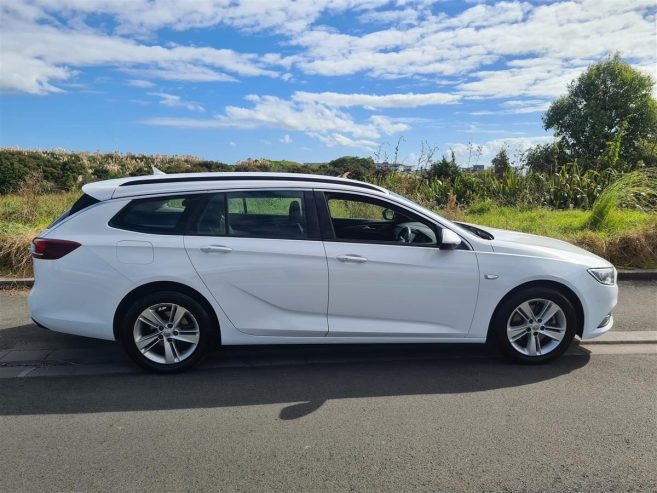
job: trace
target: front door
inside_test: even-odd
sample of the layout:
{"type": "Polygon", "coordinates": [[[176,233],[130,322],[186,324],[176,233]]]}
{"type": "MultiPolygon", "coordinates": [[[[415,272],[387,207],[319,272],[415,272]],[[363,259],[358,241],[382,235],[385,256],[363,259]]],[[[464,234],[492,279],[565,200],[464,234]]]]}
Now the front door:
{"type": "Polygon", "coordinates": [[[464,337],[469,330],[477,299],[479,274],[475,253],[467,248],[442,251],[437,245],[441,227],[396,204],[364,194],[324,192],[323,210],[333,231],[325,241],[329,270],[329,336],[464,337]]]}
{"type": "Polygon", "coordinates": [[[328,272],[324,249],[319,237],[312,193],[298,190],[259,190],[213,194],[202,209],[192,228],[185,237],[185,246],[192,264],[234,326],[240,331],[254,335],[283,336],[324,336],[327,332],[328,272]]]}

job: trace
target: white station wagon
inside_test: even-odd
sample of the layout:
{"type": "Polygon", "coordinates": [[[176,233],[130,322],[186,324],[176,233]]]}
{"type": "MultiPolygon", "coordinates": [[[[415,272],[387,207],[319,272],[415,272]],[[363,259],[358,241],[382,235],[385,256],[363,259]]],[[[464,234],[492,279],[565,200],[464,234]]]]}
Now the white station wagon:
{"type": "Polygon", "coordinates": [[[617,301],[616,271],[609,262],[569,243],[543,237],[452,222],[390,191],[359,181],[312,175],[261,173],[204,173],[144,176],[103,181],[83,186],[84,195],[33,242],[35,283],[29,298],[30,313],[36,324],[60,332],[118,341],[139,365],[157,372],[181,371],[194,365],[215,345],[367,343],[482,343],[492,337],[507,355],[522,363],[543,363],[563,354],[575,335],[590,339],[612,328],[611,312],[617,301]]]}

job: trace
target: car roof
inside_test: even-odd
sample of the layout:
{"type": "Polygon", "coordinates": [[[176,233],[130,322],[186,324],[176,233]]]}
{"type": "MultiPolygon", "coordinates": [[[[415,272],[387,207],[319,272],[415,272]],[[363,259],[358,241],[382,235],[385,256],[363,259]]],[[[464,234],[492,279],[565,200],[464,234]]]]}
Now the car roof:
{"type": "Polygon", "coordinates": [[[166,193],[179,193],[192,191],[219,190],[230,188],[256,188],[271,187],[300,188],[309,186],[345,190],[367,190],[385,194],[389,193],[386,189],[364,182],[343,178],[320,175],[288,173],[250,172],[207,172],[205,173],[185,173],[138,176],[101,181],[87,184],[82,187],[83,192],[99,200],[107,200],[114,198],[166,193]]]}

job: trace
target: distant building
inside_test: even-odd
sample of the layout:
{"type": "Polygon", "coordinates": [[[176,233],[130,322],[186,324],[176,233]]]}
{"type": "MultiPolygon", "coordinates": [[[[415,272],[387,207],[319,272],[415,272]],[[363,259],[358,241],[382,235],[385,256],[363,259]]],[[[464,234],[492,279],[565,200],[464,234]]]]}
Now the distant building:
{"type": "Polygon", "coordinates": [[[481,165],[474,165],[470,167],[464,168],[464,171],[468,172],[473,173],[477,172],[482,171],[486,168],[485,167],[482,163],[481,165]]]}
{"type": "Polygon", "coordinates": [[[414,167],[410,165],[406,165],[402,163],[392,163],[384,162],[382,163],[375,163],[376,168],[379,170],[383,170],[403,172],[412,172],[414,169],[414,167]]]}

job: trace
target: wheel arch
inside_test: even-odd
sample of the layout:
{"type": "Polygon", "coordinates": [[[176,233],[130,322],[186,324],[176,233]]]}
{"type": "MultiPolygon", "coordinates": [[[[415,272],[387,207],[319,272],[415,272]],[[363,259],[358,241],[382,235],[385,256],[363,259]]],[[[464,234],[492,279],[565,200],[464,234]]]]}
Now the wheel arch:
{"type": "Polygon", "coordinates": [[[184,284],[170,281],[157,281],[144,284],[134,289],[124,296],[116,309],[113,320],[113,333],[116,341],[120,340],[120,325],[122,320],[130,306],[134,301],[143,295],[158,291],[176,291],[188,295],[201,304],[211,318],[218,331],[219,339],[219,343],[221,340],[221,331],[219,321],[216,312],[205,296],[196,290],[184,284]]]}
{"type": "Polygon", "coordinates": [[[507,293],[498,303],[490,319],[487,338],[491,337],[493,323],[501,307],[506,300],[517,293],[526,289],[538,287],[548,287],[556,290],[568,298],[575,310],[577,318],[577,323],[576,334],[581,337],[583,333],[584,323],[584,313],[583,306],[579,297],[570,287],[556,281],[548,280],[535,280],[518,285],[507,293]]]}

